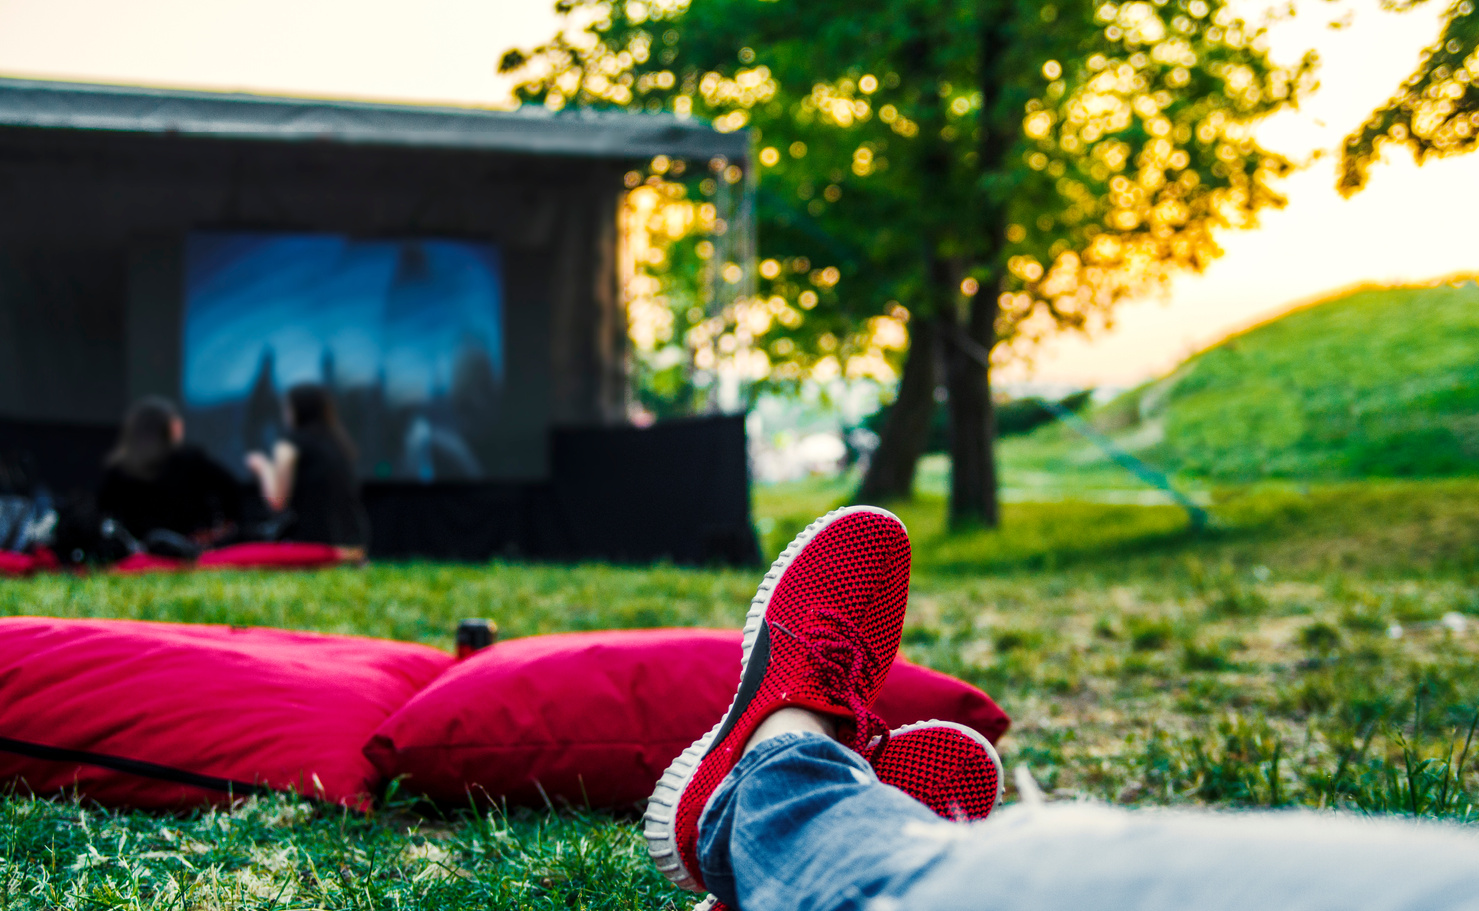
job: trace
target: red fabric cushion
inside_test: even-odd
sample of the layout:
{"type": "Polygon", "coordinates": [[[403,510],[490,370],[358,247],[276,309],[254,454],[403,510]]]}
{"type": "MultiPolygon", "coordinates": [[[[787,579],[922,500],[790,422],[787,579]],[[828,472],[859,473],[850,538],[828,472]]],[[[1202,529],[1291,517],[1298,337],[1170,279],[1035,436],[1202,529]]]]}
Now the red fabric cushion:
{"type": "Polygon", "coordinates": [[[36,558],[28,554],[0,550],[0,577],[23,577],[29,575],[38,569],[38,562],[36,558]]]}
{"type": "Polygon", "coordinates": [[[381,781],[360,750],[376,726],[452,663],[450,656],[425,646],[363,638],[217,626],[23,617],[0,619],[0,782],[20,782],[38,794],[75,790],[107,806],[176,809],[228,799],[227,782],[238,795],[256,785],[295,790],[339,803],[361,806],[381,781]]]}
{"type": "Polygon", "coordinates": [[[338,549],[326,544],[296,542],[264,542],[233,545],[206,552],[200,556],[197,565],[202,568],[287,568],[308,569],[332,566],[343,562],[338,549]]]}
{"type": "Polygon", "coordinates": [[[108,567],[107,571],[112,574],[125,575],[141,574],[157,572],[179,572],[187,570],[192,566],[189,562],[181,559],[154,555],[147,553],[134,553],[120,560],[108,567]]]}
{"type": "MultiPolygon", "coordinates": [[[[567,634],[516,639],[496,645],[455,666],[383,723],[364,749],[384,777],[406,775],[409,789],[449,804],[464,801],[469,790],[477,796],[537,805],[545,801],[541,793],[579,805],[618,806],[644,799],[670,761],[719,720],[738,688],[741,634],[737,631],[675,629],[567,634]]],[[[931,718],[961,722],[996,740],[1008,729],[1009,718],[986,694],[956,679],[899,659],[891,670],[876,706],[890,726],[931,718]]]]}

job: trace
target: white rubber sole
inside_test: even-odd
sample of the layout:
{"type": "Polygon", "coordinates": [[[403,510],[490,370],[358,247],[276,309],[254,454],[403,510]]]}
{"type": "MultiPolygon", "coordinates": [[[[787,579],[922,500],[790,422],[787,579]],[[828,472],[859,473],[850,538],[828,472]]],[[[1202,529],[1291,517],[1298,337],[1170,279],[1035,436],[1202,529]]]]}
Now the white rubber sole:
{"type": "Polygon", "coordinates": [[[944,727],[952,729],[968,737],[980,745],[987,752],[997,769],[997,788],[991,811],[995,812],[1000,803],[1004,793],[1004,767],[994,746],[979,732],[965,725],[956,722],[936,720],[930,720],[911,723],[890,731],[890,738],[920,729],[944,727]]]}
{"type": "MultiPolygon", "coordinates": [[[[659,870],[678,887],[696,892],[703,891],[693,874],[685,867],[677,844],[675,823],[677,807],[699,764],[735,707],[733,700],[717,724],[675,759],[659,779],[643,817],[643,833],[647,842],[649,855],[659,870]]],[[[771,596],[787,568],[804,547],[823,530],[842,517],[859,513],[873,513],[886,516],[903,525],[897,516],[882,508],[869,506],[852,506],[831,511],[810,523],[780,554],[766,573],[751,603],[743,630],[740,680],[744,679],[753,648],[763,623],[771,596]]]]}

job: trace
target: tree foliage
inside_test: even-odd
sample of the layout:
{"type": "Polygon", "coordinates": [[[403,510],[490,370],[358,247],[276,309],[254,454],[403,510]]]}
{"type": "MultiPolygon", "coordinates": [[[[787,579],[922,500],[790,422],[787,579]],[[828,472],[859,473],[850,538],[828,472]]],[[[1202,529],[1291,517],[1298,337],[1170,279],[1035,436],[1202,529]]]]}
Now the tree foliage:
{"type": "MultiPolygon", "coordinates": [[[[505,55],[501,69],[523,75],[519,98],[551,107],[611,107],[709,118],[719,130],[752,129],[757,147],[761,264],[758,294],[721,312],[690,306],[674,325],[700,365],[717,357],[708,346],[760,353],[752,375],[790,381],[847,374],[892,379],[887,354],[903,347],[904,324],[911,318],[932,321],[927,336],[943,347],[952,414],[952,517],[994,524],[996,514],[988,360],[1003,342],[1028,341],[1065,328],[1090,329],[1120,300],[1182,269],[1199,270],[1218,253],[1215,230],[1251,225],[1260,209],[1283,204],[1272,183],[1291,164],[1255,142],[1253,124],[1298,97],[1314,62],[1283,68],[1266,57],[1262,33],[1237,18],[1221,0],[866,0],[559,0],[567,26],[546,45],[505,55]]],[[[900,386],[912,390],[901,416],[933,408],[931,365],[900,386]]],[[[897,435],[920,437],[929,422],[917,416],[884,433],[883,452],[897,435]]],[[[909,470],[892,473],[906,492],[918,449],[900,448],[909,470]]],[[[697,188],[707,196],[723,186],[708,177],[697,188]]],[[[724,162],[714,170],[738,181],[724,162]]]]}
{"type": "Polygon", "coordinates": [[[519,98],[551,107],[614,107],[710,118],[723,131],[749,126],[758,133],[761,225],[762,295],[775,291],[794,307],[807,290],[826,306],[804,315],[812,331],[798,335],[814,352],[866,316],[888,314],[893,300],[926,307],[924,253],[962,259],[971,286],[1003,294],[1003,337],[1037,316],[1048,327],[1083,326],[1123,295],[1180,268],[1199,269],[1217,254],[1214,229],[1249,225],[1258,209],[1282,203],[1270,182],[1290,164],[1257,144],[1250,128],[1260,118],[1294,99],[1309,67],[1276,67],[1262,51],[1262,36],[1219,3],[965,2],[961,0],[883,0],[860,6],[827,1],[709,0],[612,3],[607,0],[561,0],[568,27],[541,48],[507,53],[501,68],[524,75],[519,98]],[[983,144],[1002,146],[997,167],[983,168],[983,144]],[[993,57],[982,59],[984,30],[995,30],[993,57]]]}
{"type": "MultiPolygon", "coordinates": [[[[1371,165],[1380,158],[1383,145],[1391,144],[1408,148],[1420,164],[1426,159],[1472,151],[1479,142],[1479,89],[1474,83],[1479,80],[1479,13],[1474,0],[1457,0],[1445,12],[1437,42],[1426,50],[1415,72],[1408,78],[1390,100],[1344,141],[1339,186],[1347,196],[1363,188],[1371,165]]],[[[1400,8],[1410,8],[1423,0],[1400,4],[1400,8]]]]}

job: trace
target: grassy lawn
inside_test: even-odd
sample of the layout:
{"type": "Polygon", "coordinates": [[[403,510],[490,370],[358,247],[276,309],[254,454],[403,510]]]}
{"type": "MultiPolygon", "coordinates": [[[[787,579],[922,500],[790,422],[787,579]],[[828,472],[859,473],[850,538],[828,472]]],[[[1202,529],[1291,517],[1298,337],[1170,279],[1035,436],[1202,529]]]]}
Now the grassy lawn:
{"type": "MultiPolygon", "coordinates": [[[[915,574],[904,647],[910,657],[975,682],[997,698],[1017,722],[1000,747],[1008,766],[1025,764],[1049,793],[1136,805],[1311,806],[1475,820],[1479,781],[1465,748],[1479,702],[1479,480],[1256,487],[1212,492],[1216,528],[1194,534],[1176,508],[1066,502],[1008,505],[1004,531],[948,536],[938,498],[900,508],[915,543],[915,574]]],[[[249,802],[235,811],[176,817],[107,812],[83,805],[13,796],[0,801],[0,908],[687,908],[649,867],[632,818],[571,810],[417,816],[402,799],[369,816],[313,808],[288,798],[249,802]]],[[[268,625],[393,637],[448,647],[457,618],[496,617],[506,638],[560,630],[669,625],[735,626],[740,622],[759,572],[497,563],[485,566],[391,565],[299,575],[224,574],[139,578],[50,578],[0,583],[0,615],[31,613],[268,625]]],[[[847,493],[840,483],[811,483],[757,490],[757,510],[769,553],[847,493]]]]}
{"type": "MultiPolygon", "coordinates": [[[[1248,330],[1188,359],[1169,375],[1125,393],[1086,414],[1098,429],[1147,461],[1195,487],[1207,483],[1248,483],[1270,478],[1345,479],[1479,475],[1479,376],[1473,357],[1479,337],[1479,286],[1471,281],[1455,286],[1372,288],[1345,294],[1248,330]]],[[[1056,488],[1069,479],[1074,488],[1134,486],[1108,458],[1068,428],[1054,424],[1004,443],[1000,456],[1009,487],[1056,488]]]]}

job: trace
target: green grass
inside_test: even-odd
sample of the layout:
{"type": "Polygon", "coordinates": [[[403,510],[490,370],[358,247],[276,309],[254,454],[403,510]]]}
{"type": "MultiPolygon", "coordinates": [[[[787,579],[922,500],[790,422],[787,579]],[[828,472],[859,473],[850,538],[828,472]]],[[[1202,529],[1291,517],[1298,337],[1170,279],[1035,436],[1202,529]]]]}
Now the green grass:
{"type": "MultiPolygon", "coordinates": [[[[1051,794],[1138,805],[1303,806],[1474,820],[1479,802],[1479,758],[1463,750],[1479,701],[1479,480],[1456,479],[1214,490],[1216,529],[1197,535],[1175,508],[1083,503],[1007,504],[1004,531],[947,536],[938,498],[901,506],[915,545],[915,573],[903,648],[910,657],[972,681],[994,695],[1016,720],[1000,747],[1009,766],[1025,764],[1051,794]]],[[[0,799],[0,908],[686,908],[646,863],[635,824],[629,817],[561,810],[420,817],[401,799],[369,815],[317,808],[286,798],[252,801],[231,812],[172,816],[108,812],[66,800],[0,799]]],[[[303,574],[230,573],[148,578],[48,578],[0,583],[0,615],[110,616],[279,626],[386,636],[449,647],[457,618],[494,616],[508,637],[577,628],[739,624],[758,572],[496,563],[483,566],[391,565],[303,574]]],[[[847,494],[843,482],[815,482],[756,491],[769,551],[847,494]]]]}
{"type": "MultiPolygon", "coordinates": [[[[1304,578],[1346,573],[1365,577],[1445,574],[1468,578],[1479,569],[1479,480],[1459,478],[1422,481],[1379,481],[1308,485],[1270,484],[1207,491],[1213,527],[1200,533],[1190,528],[1186,513],[1176,506],[1134,506],[1077,501],[1004,503],[1002,530],[949,534],[945,526],[945,505],[940,498],[923,496],[895,508],[908,525],[914,547],[916,584],[936,579],[1085,568],[1103,577],[1132,578],[1177,573],[1187,560],[1209,564],[1261,565],[1304,578]]],[[[766,553],[778,550],[815,515],[846,501],[853,488],[846,479],[812,481],[756,491],[756,508],[766,553]]]]}
{"type": "Polygon", "coordinates": [[[42,577],[22,582],[0,582],[0,615],[32,614],[268,626],[374,636],[419,642],[450,650],[456,622],[465,617],[493,617],[504,639],[560,631],[685,625],[734,626],[754,590],[754,573],[700,572],[669,567],[635,569],[596,564],[564,566],[498,562],[486,565],[378,564],[364,569],[344,568],[308,573],[204,573],[126,577],[42,577]]]}
{"type": "MultiPolygon", "coordinates": [[[[1468,284],[1360,290],[1292,313],[1231,338],[1188,360],[1169,376],[1125,394],[1093,412],[1094,423],[1145,460],[1188,481],[1245,482],[1270,478],[1317,480],[1475,475],[1479,466],[1479,286],[1468,284]]],[[[1139,487],[1099,452],[1066,428],[1054,426],[1004,443],[1001,456],[1008,487],[1049,487],[1071,476],[1076,487],[1139,487]]]]}
{"type": "Polygon", "coordinates": [[[572,813],[463,814],[452,824],[406,815],[396,806],[373,815],[317,809],[295,798],[252,799],[227,812],[211,811],[178,817],[109,813],[74,802],[10,798],[0,802],[0,906],[8,909],[101,908],[368,908],[483,909],[656,908],[673,903],[676,893],[646,860],[645,850],[627,822],[604,815],[572,813]]]}

